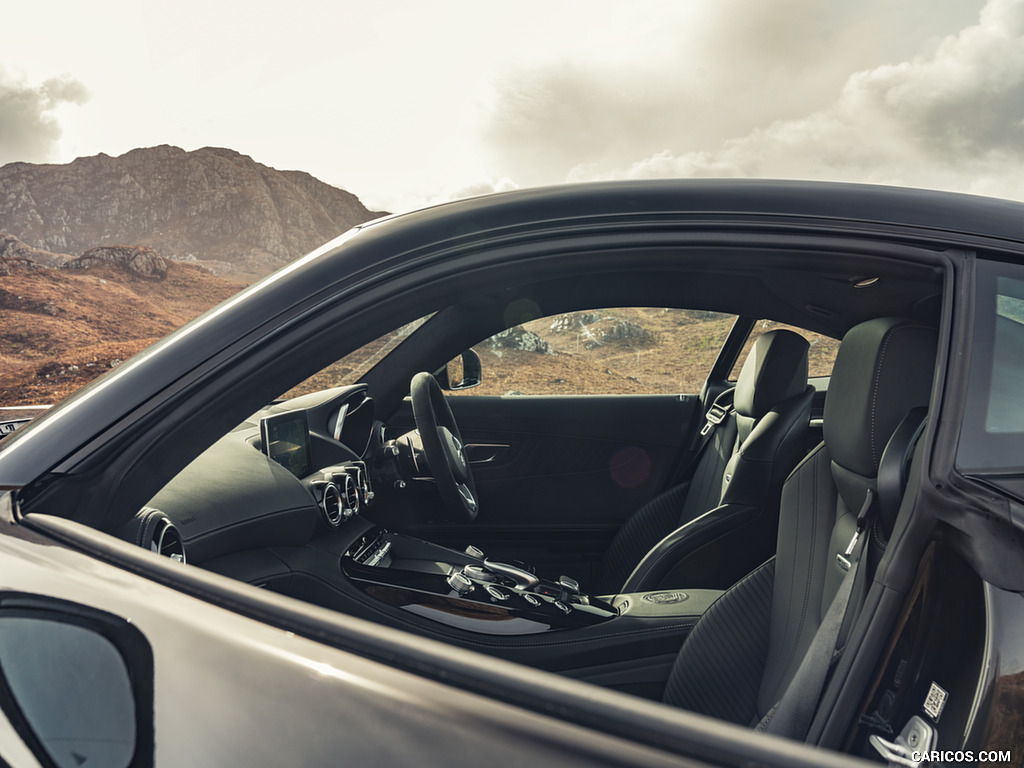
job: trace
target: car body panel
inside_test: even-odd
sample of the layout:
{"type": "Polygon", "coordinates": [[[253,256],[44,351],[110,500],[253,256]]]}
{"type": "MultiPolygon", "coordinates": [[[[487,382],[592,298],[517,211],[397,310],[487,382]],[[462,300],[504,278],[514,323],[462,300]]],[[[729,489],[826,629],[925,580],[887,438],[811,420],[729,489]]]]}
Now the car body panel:
{"type": "MultiPolygon", "coordinates": [[[[474,766],[501,753],[542,764],[577,766],[645,766],[741,764],[755,758],[764,765],[853,766],[861,762],[757,735],[745,729],[653,704],[463,650],[453,657],[449,646],[264,592],[117,542],[96,540],[108,556],[118,550],[142,568],[152,568],[148,579],[61,545],[52,535],[81,528],[74,523],[29,516],[27,526],[49,532],[45,536],[21,526],[17,534],[0,536],[0,558],[5,566],[0,590],[32,593],[89,605],[130,620],[153,645],[155,670],[156,765],[320,765],[337,764],[474,766]],[[284,629],[254,608],[261,602],[304,618],[284,629]],[[159,583],[158,572],[189,587],[176,589],[159,583]],[[541,690],[546,704],[535,703],[541,690]]],[[[0,508],[9,510],[10,494],[2,494],[0,508]]]]}

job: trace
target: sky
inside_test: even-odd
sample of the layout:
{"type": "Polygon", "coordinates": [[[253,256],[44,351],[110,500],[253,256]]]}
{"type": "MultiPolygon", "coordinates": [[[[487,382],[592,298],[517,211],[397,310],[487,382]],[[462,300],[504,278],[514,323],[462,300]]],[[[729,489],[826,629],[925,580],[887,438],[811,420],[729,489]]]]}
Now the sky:
{"type": "Polygon", "coordinates": [[[0,58],[0,162],[69,162],[77,157],[158,145],[229,147],[277,169],[302,170],[355,194],[372,209],[398,212],[475,194],[541,185],[601,179],[691,176],[828,179],[925,187],[1024,199],[1024,0],[645,0],[639,3],[601,0],[455,0],[367,2],[178,0],[172,5],[121,0],[52,0],[6,9],[4,45],[0,58]]]}

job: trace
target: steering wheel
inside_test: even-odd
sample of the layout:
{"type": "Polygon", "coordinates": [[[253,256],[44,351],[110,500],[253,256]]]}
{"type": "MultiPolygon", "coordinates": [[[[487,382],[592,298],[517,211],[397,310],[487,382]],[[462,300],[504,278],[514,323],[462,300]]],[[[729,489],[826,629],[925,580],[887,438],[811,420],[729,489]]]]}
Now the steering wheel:
{"type": "Polygon", "coordinates": [[[460,433],[451,410],[436,379],[429,372],[419,372],[412,378],[410,388],[413,414],[422,445],[422,449],[447,511],[452,520],[459,522],[471,522],[476,518],[478,507],[475,485],[460,433]]]}

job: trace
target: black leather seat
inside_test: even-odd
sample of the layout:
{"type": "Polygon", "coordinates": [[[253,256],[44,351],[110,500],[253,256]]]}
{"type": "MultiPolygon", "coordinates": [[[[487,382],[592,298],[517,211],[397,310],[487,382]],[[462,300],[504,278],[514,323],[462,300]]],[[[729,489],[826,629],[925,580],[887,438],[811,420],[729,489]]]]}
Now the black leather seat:
{"type": "Polygon", "coordinates": [[[632,514],[616,534],[602,561],[595,590],[598,594],[655,589],[682,559],[702,549],[702,556],[687,570],[671,574],[685,582],[675,586],[727,587],[773,552],[778,499],[783,481],[804,454],[813,390],[807,386],[808,342],[797,334],[783,329],[764,333],[755,343],[741,371],[733,397],[734,406],[703,449],[691,479],[665,491],[632,514]],[[717,548],[728,534],[742,527],[742,556],[725,561],[717,548]]]}
{"type": "MultiPolygon", "coordinates": [[[[852,328],[842,341],[831,379],[824,417],[824,440],[792,473],[783,486],[776,556],[734,585],[703,615],[679,653],[665,689],[664,702],[751,727],[759,723],[780,700],[806,654],[845,575],[841,558],[856,529],[856,517],[871,489],[874,494],[880,462],[890,436],[908,413],[929,403],[937,338],[934,330],[912,320],[876,319],[852,328]]],[[[887,534],[885,529],[867,531],[871,542],[881,547],[887,534]]],[[[893,523],[882,516],[875,519],[887,528],[893,523]]],[[[783,733],[803,739],[803,734],[783,733]]]]}

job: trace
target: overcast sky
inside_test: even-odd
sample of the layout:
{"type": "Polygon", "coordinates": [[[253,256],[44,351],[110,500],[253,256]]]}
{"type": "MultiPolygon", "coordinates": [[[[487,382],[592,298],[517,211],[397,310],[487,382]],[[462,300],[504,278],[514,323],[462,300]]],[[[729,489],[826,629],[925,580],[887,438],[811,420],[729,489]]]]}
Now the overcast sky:
{"type": "Polygon", "coordinates": [[[303,170],[354,193],[372,208],[396,211],[486,191],[580,180],[666,176],[746,176],[852,180],[940,188],[1024,199],[1024,0],[646,0],[640,3],[570,0],[360,2],[179,0],[173,4],[52,0],[5,9],[0,74],[0,161],[63,162],[102,151],[113,156],[144,145],[227,146],[275,168],[303,170]]]}

